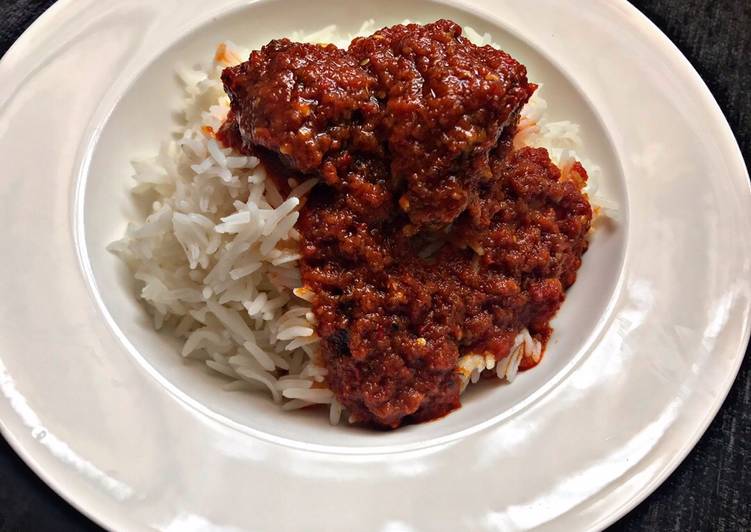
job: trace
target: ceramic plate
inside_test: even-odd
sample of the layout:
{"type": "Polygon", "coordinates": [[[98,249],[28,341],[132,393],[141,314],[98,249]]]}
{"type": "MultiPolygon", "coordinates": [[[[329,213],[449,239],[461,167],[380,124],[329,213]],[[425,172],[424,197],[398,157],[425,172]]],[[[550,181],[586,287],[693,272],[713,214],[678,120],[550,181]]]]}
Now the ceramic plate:
{"type": "Polygon", "coordinates": [[[715,415],[738,370],[749,335],[751,230],[749,176],[729,127],[702,80],[664,35],[625,1],[580,3],[551,0],[402,1],[206,0],[61,0],[29,29],[0,62],[0,158],[4,167],[0,190],[0,294],[0,420],[5,438],[42,478],[74,505],[107,528],[185,530],[433,530],[598,529],[617,519],[650,493],[682,460],[715,415]],[[587,156],[603,169],[599,192],[618,208],[614,221],[597,228],[577,281],[554,323],[556,331],[543,362],[508,386],[481,386],[464,397],[462,409],[438,421],[384,433],[328,424],[326,415],[284,414],[264,396],[222,392],[214,375],[175,356],[175,344],[150,329],[121,264],[103,248],[121,234],[129,217],[129,159],[152,151],[169,132],[180,93],[173,65],[204,61],[225,38],[251,48],[296,30],[311,31],[333,23],[350,33],[371,17],[379,27],[408,19],[427,22],[444,16],[486,32],[528,67],[531,80],[543,84],[552,117],[581,123],[587,156]]]}

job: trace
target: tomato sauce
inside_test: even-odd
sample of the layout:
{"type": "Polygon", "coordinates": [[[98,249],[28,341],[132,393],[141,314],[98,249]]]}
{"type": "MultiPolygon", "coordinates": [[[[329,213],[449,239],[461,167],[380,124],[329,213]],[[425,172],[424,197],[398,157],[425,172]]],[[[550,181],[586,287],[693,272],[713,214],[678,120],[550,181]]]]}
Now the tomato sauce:
{"type": "MultiPolygon", "coordinates": [[[[316,293],[313,304],[328,384],[355,421],[388,428],[442,416],[459,406],[460,380],[456,370],[458,357],[472,352],[507,357],[515,336],[524,328],[544,344],[551,334],[550,322],[577,276],[593,213],[585,194],[586,170],[577,162],[574,179],[564,179],[545,149],[511,147],[520,111],[537,87],[527,80],[525,67],[500,50],[470,44],[457,24],[443,20],[427,25],[398,25],[352,41],[348,49],[278,40],[252,53],[248,61],[225,71],[222,78],[232,104],[230,117],[217,135],[222,142],[246,153],[263,153],[277,173],[321,178],[303,207],[297,227],[302,236],[301,271],[304,284],[316,293]]],[[[529,359],[523,360],[522,370],[535,364],[529,359]]]]}

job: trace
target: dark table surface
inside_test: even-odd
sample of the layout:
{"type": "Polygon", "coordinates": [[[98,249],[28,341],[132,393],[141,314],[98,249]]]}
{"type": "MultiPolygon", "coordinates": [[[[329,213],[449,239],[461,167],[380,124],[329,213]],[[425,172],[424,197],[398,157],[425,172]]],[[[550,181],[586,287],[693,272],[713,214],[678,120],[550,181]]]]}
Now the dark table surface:
{"type": "MultiPolygon", "coordinates": [[[[705,530],[734,531],[751,530],[751,357],[747,356],[735,383],[718,415],[690,455],[656,492],[613,526],[613,530],[669,530],[682,531],[705,530]]],[[[728,119],[747,161],[751,161],[751,0],[632,0],[634,4],[672,39],[704,78],[728,119]]],[[[96,526],[71,507],[35,476],[0,437],[0,531],[32,530],[40,531],[97,530],[96,526]]],[[[0,56],[21,34],[54,0],[0,0],[0,56]]],[[[580,3],[585,8],[586,0],[559,0],[580,3]]]]}

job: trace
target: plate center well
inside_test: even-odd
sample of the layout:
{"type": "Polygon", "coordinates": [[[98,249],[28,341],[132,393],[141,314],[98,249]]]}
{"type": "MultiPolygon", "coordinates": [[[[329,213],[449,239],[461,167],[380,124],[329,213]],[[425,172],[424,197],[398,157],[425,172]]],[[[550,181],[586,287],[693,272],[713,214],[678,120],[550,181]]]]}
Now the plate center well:
{"type": "Polygon", "coordinates": [[[93,285],[119,336],[140,363],[145,364],[159,380],[192,405],[240,429],[292,445],[340,450],[392,449],[423,445],[452,438],[509,416],[558,381],[585,350],[604,320],[621,272],[626,236],[626,195],[618,161],[601,121],[583,94],[547,57],[509,32],[473,14],[427,0],[409,3],[370,1],[343,8],[339,2],[282,1],[254,3],[205,23],[167,48],[137,76],[119,98],[94,145],[86,179],[82,213],[86,257],[90,263],[93,285]],[[311,32],[331,23],[327,14],[338,9],[337,24],[342,34],[355,32],[363,22],[361,13],[400,13],[400,18],[376,18],[376,28],[400,22],[402,18],[424,22],[446,17],[492,35],[494,41],[528,67],[530,80],[543,85],[551,120],[569,120],[581,125],[585,150],[581,155],[601,167],[599,192],[619,206],[618,223],[596,227],[577,282],[553,324],[556,329],[541,365],[518,376],[511,386],[488,381],[464,394],[462,408],[441,420],[382,433],[342,425],[331,427],[324,408],[285,413],[265,393],[224,392],[224,379],[209,372],[201,362],[186,362],[180,355],[180,343],[168,334],[155,332],[126,266],[105,247],[122,236],[129,221],[140,221],[143,215],[130,192],[133,159],[154,155],[163,141],[170,138],[183,92],[175,73],[175,65],[210,61],[217,44],[227,39],[251,49],[296,31],[311,32]],[[279,17],[280,9],[296,17],[279,17]]]}

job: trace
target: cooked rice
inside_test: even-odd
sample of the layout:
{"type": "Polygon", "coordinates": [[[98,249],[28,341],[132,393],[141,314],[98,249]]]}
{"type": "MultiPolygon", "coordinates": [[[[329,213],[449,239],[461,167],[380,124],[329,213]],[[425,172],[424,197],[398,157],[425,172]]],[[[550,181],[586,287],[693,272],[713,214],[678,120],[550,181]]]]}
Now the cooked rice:
{"type": "MultiPolygon", "coordinates": [[[[184,86],[183,122],[176,131],[176,139],[165,142],[155,157],[133,161],[135,185],[132,192],[153,201],[151,214],[143,222],[129,224],[124,237],[108,247],[125,261],[140,284],[140,296],[147,304],[157,329],[166,328],[183,340],[182,357],[203,360],[207,367],[228,379],[224,390],[265,390],[286,411],[318,404],[328,405],[331,424],[342,418],[342,408],[324,382],[327,372],[321,363],[311,304],[312,290],[302,286],[297,264],[299,233],[293,228],[306,195],[316,184],[315,178],[294,184],[289,198],[282,198],[257,158],[243,156],[220,146],[214,137],[226,117],[230,105],[220,80],[221,70],[248,57],[249,51],[227,41],[219,46],[211,64],[200,68],[178,68],[177,73],[184,86]]],[[[565,172],[575,161],[574,151],[581,145],[578,125],[568,122],[545,122],[546,104],[538,92],[525,108],[515,144],[547,147],[555,163],[565,172]]],[[[525,355],[539,360],[542,345],[525,330],[518,334],[509,355],[500,361],[488,354],[472,354],[460,357],[457,370],[462,378],[462,390],[479,379],[482,372],[493,369],[499,378],[512,382],[525,355]]],[[[305,36],[293,33],[293,41],[330,42],[346,47],[353,37],[373,33],[376,24],[369,19],[356,34],[338,39],[335,25],[305,36]]],[[[477,45],[492,44],[489,34],[481,35],[467,26],[464,34],[477,45]]],[[[586,162],[590,175],[590,194],[594,189],[598,169],[586,162]]]]}

